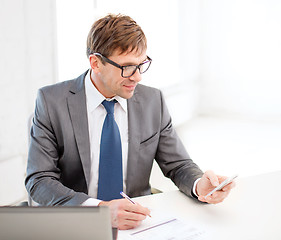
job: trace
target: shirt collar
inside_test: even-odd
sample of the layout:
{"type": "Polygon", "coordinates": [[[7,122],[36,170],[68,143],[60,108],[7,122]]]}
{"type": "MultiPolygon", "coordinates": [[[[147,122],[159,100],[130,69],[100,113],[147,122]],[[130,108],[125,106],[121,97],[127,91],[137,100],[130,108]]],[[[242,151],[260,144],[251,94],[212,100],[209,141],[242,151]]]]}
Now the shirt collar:
{"type": "Polygon", "coordinates": [[[91,76],[91,69],[90,69],[87,74],[85,78],[85,87],[87,103],[90,112],[94,111],[104,100],[111,100],[116,99],[124,111],[127,113],[127,100],[119,96],[116,96],[110,99],[105,98],[96,88],[92,82],[91,79],[90,74],[91,76]]]}

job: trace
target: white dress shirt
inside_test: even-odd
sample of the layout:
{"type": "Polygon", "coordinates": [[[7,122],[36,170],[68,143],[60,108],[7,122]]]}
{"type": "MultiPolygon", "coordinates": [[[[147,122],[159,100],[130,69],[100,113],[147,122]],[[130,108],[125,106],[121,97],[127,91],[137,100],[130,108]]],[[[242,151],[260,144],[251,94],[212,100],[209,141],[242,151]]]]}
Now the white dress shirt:
{"type": "Polygon", "coordinates": [[[96,199],[97,197],[99,169],[100,142],[103,124],[107,113],[102,103],[105,99],[108,100],[116,99],[119,102],[114,105],[114,117],[117,124],[119,128],[121,140],[122,148],[122,157],[123,179],[123,191],[126,192],[127,161],[128,157],[128,123],[127,104],[127,100],[118,96],[111,99],[106,99],[96,88],[92,82],[90,75],[92,70],[89,70],[85,78],[85,87],[87,110],[88,118],[89,134],[90,146],[91,166],[89,188],[88,194],[91,198],[85,201],[82,205],[89,205],[94,206],[99,204],[100,200],[96,199]]]}

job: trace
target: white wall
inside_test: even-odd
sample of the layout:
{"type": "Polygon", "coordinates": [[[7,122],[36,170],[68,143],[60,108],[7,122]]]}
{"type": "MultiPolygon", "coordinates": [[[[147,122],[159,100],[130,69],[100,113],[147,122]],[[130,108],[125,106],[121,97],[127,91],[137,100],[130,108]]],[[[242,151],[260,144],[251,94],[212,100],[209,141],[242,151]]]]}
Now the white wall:
{"type": "Polygon", "coordinates": [[[261,118],[272,118],[281,117],[281,96],[280,92],[281,86],[281,74],[280,70],[281,62],[281,2],[277,0],[239,0],[233,1],[227,0],[202,0],[200,17],[201,21],[201,62],[200,97],[199,114],[216,115],[237,115],[242,117],[261,118]]]}
{"type": "Polygon", "coordinates": [[[86,42],[88,33],[92,25],[96,19],[95,12],[94,4],[94,0],[85,0],[81,1],[75,0],[56,0],[57,20],[57,37],[58,59],[58,81],[63,81],[72,79],[78,77],[90,67],[89,62],[86,55],[86,42]]]}
{"type": "Polygon", "coordinates": [[[37,1],[35,0],[0,0],[0,75],[1,75],[0,88],[2,91],[0,98],[1,107],[0,116],[0,205],[9,204],[13,203],[21,199],[25,196],[24,180],[27,150],[27,121],[29,116],[34,110],[34,105],[37,89],[44,85],[56,82],[56,61],[55,52],[56,52],[55,9],[54,0],[37,1]]]}
{"type": "Polygon", "coordinates": [[[281,160],[280,146],[281,138],[281,96],[280,92],[281,86],[281,74],[280,70],[281,56],[281,2],[276,0],[188,0],[182,6],[181,12],[185,12],[189,16],[195,10],[199,20],[195,22],[198,31],[192,30],[193,22],[183,19],[184,29],[188,28],[185,37],[188,41],[183,54],[187,55],[195,53],[190,48],[199,46],[198,57],[194,60],[199,63],[198,73],[193,82],[194,90],[198,92],[194,118],[177,128],[177,129],[189,153],[196,163],[204,170],[211,169],[220,174],[231,175],[236,172],[242,177],[281,170],[281,160]]]}

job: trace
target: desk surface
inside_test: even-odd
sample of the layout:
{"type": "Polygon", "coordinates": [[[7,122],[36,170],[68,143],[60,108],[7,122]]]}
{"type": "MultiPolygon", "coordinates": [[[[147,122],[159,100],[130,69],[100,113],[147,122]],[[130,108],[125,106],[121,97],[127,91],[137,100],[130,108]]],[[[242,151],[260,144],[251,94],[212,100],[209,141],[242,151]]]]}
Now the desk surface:
{"type": "Polygon", "coordinates": [[[143,197],[135,198],[136,201],[145,206],[152,209],[172,212],[177,217],[191,221],[195,224],[208,226],[214,233],[217,240],[222,239],[238,239],[247,240],[268,239],[273,240],[281,239],[281,223],[280,219],[281,213],[281,171],[277,172],[244,178],[238,178],[236,181],[236,186],[224,202],[216,205],[199,203],[188,197],[179,191],[172,191],[143,197]]]}

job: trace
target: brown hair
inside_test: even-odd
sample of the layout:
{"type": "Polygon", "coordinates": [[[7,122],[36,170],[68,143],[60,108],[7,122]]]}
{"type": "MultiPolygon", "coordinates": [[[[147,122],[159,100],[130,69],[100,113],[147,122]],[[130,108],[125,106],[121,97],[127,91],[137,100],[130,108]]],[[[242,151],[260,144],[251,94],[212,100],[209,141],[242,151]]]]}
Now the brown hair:
{"type": "Polygon", "coordinates": [[[127,52],[131,52],[136,51],[141,53],[146,50],[147,46],[147,41],[144,33],[141,28],[133,19],[128,16],[118,14],[118,15],[110,14],[96,21],[92,26],[87,39],[87,57],[94,53],[99,53],[107,57],[111,56],[115,50],[119,50],[121,54],[127,52]]]}

